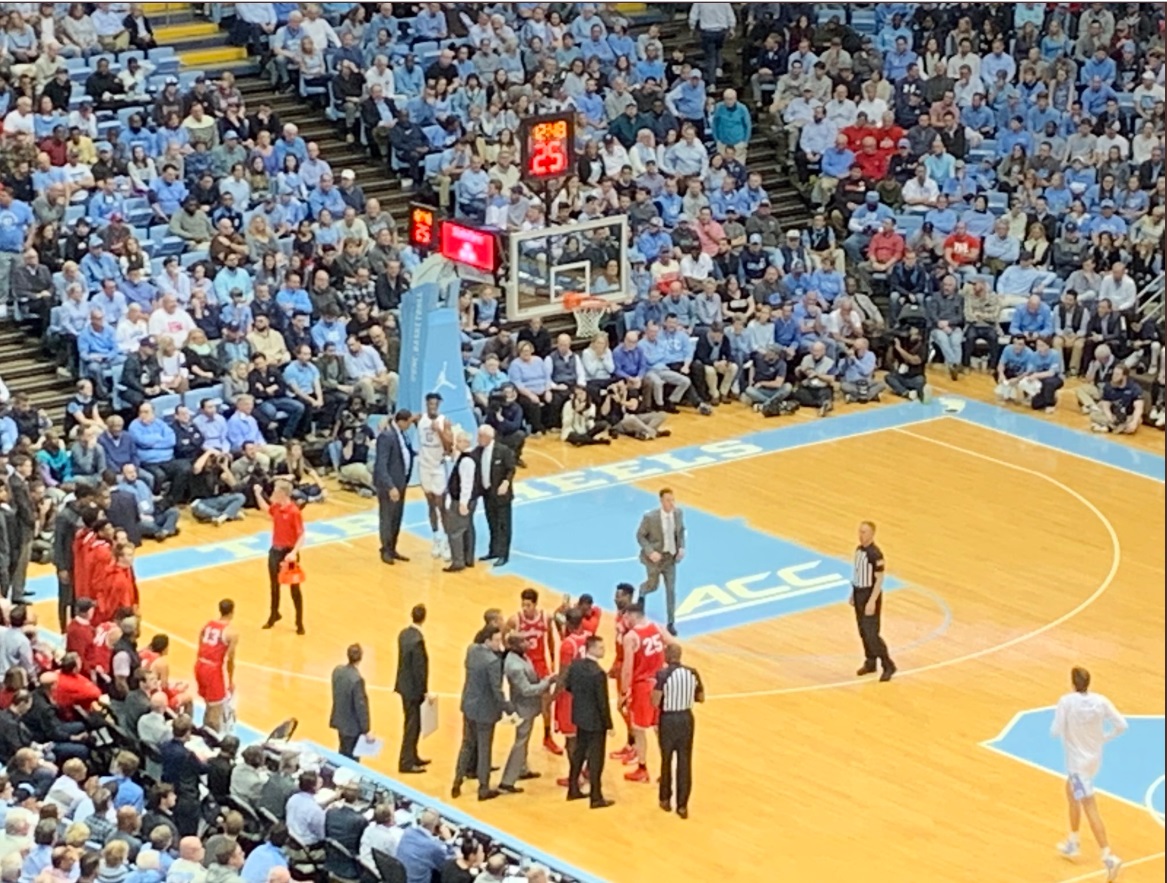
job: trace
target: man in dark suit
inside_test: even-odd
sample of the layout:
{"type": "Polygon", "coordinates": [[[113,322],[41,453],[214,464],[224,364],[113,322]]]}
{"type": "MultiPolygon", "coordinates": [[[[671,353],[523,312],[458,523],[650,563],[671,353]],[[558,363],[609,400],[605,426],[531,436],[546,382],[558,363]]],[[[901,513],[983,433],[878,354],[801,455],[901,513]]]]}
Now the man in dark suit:
{"type": "Polygon", "coordinates": [[[459,753],[455,779],[451,792],[454,799],[460,796],[462,783],[471,771],[471,759],[476,749],[476,769],[478,784],[478,800],[483,801],[499,797],[500,791],[490,788],[493,736],[497,724],[504,713],[512,713],[513,707],[503,694],[502,632],[498,626],[487,626],[478,635],[479,639],[466,656],[466,676],[461,699],[461,710],[463,714],[463,738],[459,753]]]}
{"type": "Polygon", "coordinates": [[[418,754],[418,742],[420,735],[422,703],[426,700],[428,691],[428,656],[422,629],[427,613],[425,606],[418,603],[411,611],[411,624],[398,634],[398,657],[395,690],[401,697],[404,716],[404,722],[398,769],[399,773],[423,773],[430,761],[421,759],[418,754]]]}
{"type": "Polygon", "coordinates": [[[397,543],[402,521],[407,488],[412,469],[414,454],[405,437],[405,431],[412,421],[411,412],[403,409],[395,414],[392,422],[383,428],[376,440],[373,479],[378,501],[380,545],[380,554],[382,562],[391,565],[409,559],[397,552],[397,543]]]}
{"type": "Polygon", "coordinates": [[[495,568],[503,566],[508,562],[511,540],[513,489],[516,461],[513,451],[505,445],[496,442],[495,431],[492,427],[484,425],[479,428],[478,435],[480,462],[480,474],[484,489],[485,511],[490,537],[488,554],[482,560],[493,560],[495,568]]]}
{"type": "Polygon", "coordinates": [[[332,706],[329,726],[338,732],[339,742],[339,753],[346,757],[353,758],[358,739],[370,732],[369,706],[365,683],[359,667],[363,654],[359,643],[347,647],[347,664],[337,666],[333,671],[331,680],[332,706]]]}
{"type": "Polygon", "coordinates": [[[26,579],[37,522],[37,513],[32,500],[28,482],[33,472],[33,459],[25,455],[21,455],[12,458],[13,474],[8,478],[11,495],[11,504],[15,513],[16,536],[14,542],[11,583],[12,603],[17,604],[24,603],[26,579]]]}
{"type": "Polygon", "coordinates": [[[324,829],[326,840],[336,842],[345,847],[345,852],[330,848],[326,850],[325,868],[334,879],[355,880],[361,876],[361,867],[355,857],[359,854],[362,836],[369,823],[363,814],[364,808],[361,804],[361,790],[359,782],[350,782],[341,789],[340,802],[329,807],[325,817],[324,829]]]}
{"type": "Polygon", "coordinates": [[[579,789],[580,774],[586,761],[589,771],[590,789],[590,804],[592,808],[603,808],[613,805],[614,801],[603,797],[601,780],[606,754],[606,738],[613,725],[610,709],[607,675],[599,663],[604,654],[603,638],[592,636],[587,639],[585,657],[574,661],[567,672],[564,689],[572,695],[572,721],[577,730],[574,749],[570,758],[568,800],[582,799],[585,795],[579,789]]]}

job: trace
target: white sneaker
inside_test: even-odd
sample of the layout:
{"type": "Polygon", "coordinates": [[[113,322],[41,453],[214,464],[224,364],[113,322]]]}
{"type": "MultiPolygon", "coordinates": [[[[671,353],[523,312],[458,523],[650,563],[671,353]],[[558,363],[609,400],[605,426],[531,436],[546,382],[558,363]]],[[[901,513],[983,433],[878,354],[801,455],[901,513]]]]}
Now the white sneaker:
{"type": "Polygon", "coordinates": [[[1079,854],[1079,844],[1077,840],[1068,839],[1058,843],[1056,849],[1062,856],[1069,860],[1075,859],[1079,854]]]}
{"type": "Polygon", "coordinates": [[[1123,863],[1120,857],[1110,854],[1102,861],[1107,873],[1106,879],[1108,882],[1117,880],[1120,871],[1123,863]]]}
{"type": "Polygon", "coordinates": [[[441,539],[441,550],[440,557],[448,563],[452,560],[452,555],[448,537],[444,536],[441,539]]]}
{"type": "Polygon", "coordinates": [[[443,543],[443,537],[435,535],[432,540],[431,553],[431,557],[436,559],[442,557],[443,543]]]}
{"type": "Polygon", "coordinates": [[[908,400],[913,402],[919,400],[919,396],[916,390],[910,389],[907,394],[908,400]]]}

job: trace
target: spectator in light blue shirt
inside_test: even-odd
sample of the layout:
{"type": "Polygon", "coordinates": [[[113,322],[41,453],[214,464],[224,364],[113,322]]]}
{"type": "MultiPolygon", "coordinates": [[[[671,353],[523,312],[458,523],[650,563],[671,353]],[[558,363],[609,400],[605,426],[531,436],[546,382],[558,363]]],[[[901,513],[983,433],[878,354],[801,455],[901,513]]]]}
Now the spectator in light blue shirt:
{"type": "Polygon", "coordinates": [[[396,858],[405,867],[406,883],[430,883],[453,854],[450,832],[441,825],[440,818],[435,811],[427,809],[422,811],[416,824],[405,829],[397,847],[396,858]]]}
{"type": "Polygon", "coordinates": [[[925,212],[924,221],[932,223],[935,232],[945,237],[953,232],[958,220],[957,214],[950,206],[948,197],[942,192],[937,198],[937,206],[925,212]]]}
{"type": "Polygon", "coordinates": [[[992,50],[982,58],[980,72],[980,76],[984,82],[991,83],[997,81],[998,71],[1005,71],[1005,81],[1012,83],[1015,79],[1017,67],[1015,59],[1006,52],[1004,41],[1000,37],[993,39],[992,50]]]}
{"type": "Polygon", "coordinates": [[[1039,339],[1049,340],[1053,336],[1054,328],[1052,311],[1048,305],[1044,303],[1039,294],[1030,294],[1024,305],[1015,309],[1009,328],[1009,334],[1014,335],[1020,335],[1028,342],[1032,343],[1039,339]]]}
{"type": "Polygon", "coordinates": [[[104,242],[99,236],[94,235],[89,241],[89,249],[79,263],[79,268],[91,293],[100,290],[104,281],[108,279],[119,280],[121,276],[120,264],[112,255],[105,251],[104,242]]]}
{"type": "Polygon", "coordinates": [[[1083,63],[1079,73],[1079,82],[1083,84],[1090,84],[1097,80],[1107,87],[1113,86],[1117,75],[1117,67],[1115,61],[1109,56],[1105,46],[1099,45],[1092,57],[1083,63]]]}
{"type": "Polygon", "coordinates": [[[219,412],[214,402],[210,399],[205,399],[200,402],[199,412],[192,418],[192,423],[202,436],[204,441],[204,450],[212,450],[224,453],[229,453],[231,449],[228,433],[227,421],[219,412]]]}
{"type": "Polygon", "coordinates": [[[896,36],[893,49],[884,55],[883,70],[888,81],[897,82],[906,76],[909,66],[918,62],[918,56],[910,47],[909,41],[901,36],[896,36]]]}
{"type": "Polygon", "coordinates": [[[1115,91],[1099,77],[1095,76],[1089,80],[1089,86],[1080,94],[1080,99],[1084,112],[1092,117],[1096,117],[1104,111],[1109,100],[1118,98],[1115,91]]]}
{"type": "Polygon", "coordinates": [[[1027,381],[1039,383],[1040,389],[1031,393],[1030,403],[1033,410],[1043,410],[1047,413],[1053,413],[1056,407],[1057,392],[1064,384],[1064,366],[1062,353],[1051,347],[1049,339],[1045,337],[1038,337],[1035,343],[1034,349],[1030,356],[1027,381]]]}
{"type": "Polygon", "coordinates": [[[693,68],[687,78],[678,82],[665,96],[665,103],[669,110],[681,120],[695,121],[704,119],[705,109],[706,89],[700,70],[693,68]]]}
{"type": "Polygon", "coordinates": [[[163,220],[168,220],[179,208],[190,192],[185,184],[178,176],[178,169],[170,163],[163,167],[162,173],[150,183],[148,196],[156,214],[163,220]]]}
{"type": "Polygon", "coordinates": [[[89,323],[77,337],[78,356],[82,375],[92,380],[99,395],[104,396],[108,391],[104,375],[107,370],[115,370],[123,362],[125,357],[119,350],[113,328],[106,324],[102,311],[98,308],[92,308],[89,315],[89,323]]]}

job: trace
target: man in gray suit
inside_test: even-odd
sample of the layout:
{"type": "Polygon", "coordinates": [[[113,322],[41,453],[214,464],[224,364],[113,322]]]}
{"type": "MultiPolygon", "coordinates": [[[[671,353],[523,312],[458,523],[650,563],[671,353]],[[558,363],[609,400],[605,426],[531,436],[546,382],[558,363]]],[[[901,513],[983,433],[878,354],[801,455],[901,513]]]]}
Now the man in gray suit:
{"type": "Polygon", "coordinates": [[[676,566],[685,556],[685,531],[683,513],[676,505],[672,489],[664,488],[659,493],[660,507],[644,514],[637,532],[637,539],[640,549],[640,560],[646,568],[646,578],[639,590],[642,596],[657,590],[662,576],[665,584],[667,617],[667,631],[676,637],[675,618],[675,588],[676,566]]]}
{"type": "Polygon", "coordinates": [[[397,552],[397,542],[401,527],[407,488],[412,469],[414,454],[405,437],[405,432],[413,420],[411,413],[404,409],[398,411],[391,422],[383,428],[377,437],[373,473],[373,482],[378,501],[378,510],[381,560],[388,565],[409,559],[397,552]]]}
{"type": "Polygon", "coordinates": [[[452,797],[459,798],[463,781],[470,772],[475,749],[479,801],[488,800],[499,797],[500,791],[490,788],[489,779],[491,770],[494,729],[504,713],[511,713],[514,709],[502,691],[503,667],[501,658],[502,644],[501,629],[497,626],[487,626],[478,633],[476,643],[467,654],[465,679],[460,705],[463,716],[463,737],[457,763],[455,780],[451,790],[452,797]]]}
{"type": "Polygon", "coordinates": [[[338,732],[339,742],[339,754],[353,759],[355,747],[360,737],[369,733],[370,725],[369,707],[364,679],[358,668],[363,655],[360,645],[354,644],[347,647],[347,664],[336,667],[332,674],[332,707],[329,726],[338,732]]]}
{"type": "Polygon", "coordinates": [[[508,793],[521,793],[523,789],[515,784],[518,780],[525,780],[539,777],[539,773],[529,771],[527,764],[529,742],[535,720],[543,711],[543,696],[548,693],[554,681],[552,674],[540,681],[531,661],[525,656],[526,642],[520,635],[513,633],[506,638],[507,653],[504,659],[504,672],[508,685],[510,700],[520,721],[516,727],[515,738],[500,780],[499,790],[508,793]]]}

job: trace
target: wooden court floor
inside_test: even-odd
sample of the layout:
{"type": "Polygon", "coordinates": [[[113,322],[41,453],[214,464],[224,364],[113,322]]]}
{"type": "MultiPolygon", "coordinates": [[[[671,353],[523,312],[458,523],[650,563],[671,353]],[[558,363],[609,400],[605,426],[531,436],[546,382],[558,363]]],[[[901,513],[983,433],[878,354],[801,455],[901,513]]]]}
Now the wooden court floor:
{"type": "MultiPolygon", "coordinates": [[[[1058,779],[982,748],[1019,710],[1049,705],[1064,691],[1071,664],[1090,667],[1097,687],[1129,714],[1164,713],[1164,485],[955,420],[941,419],[668,477],[682,503],[699,497],[702,508],[845,561],[860,517],[875,520],[890,569],[907,584],[887,601],[884,630],[902,671],[891,684],[855,683],[856,639],[850,609],[839,604],[688,640],[686,660],[702,670],[711,699],[699,712],[694,790],[688,822],[657,809],[655,786],[631,785],[610,764],[604,781],[617,806],[599,814],[566,803],[553,783],[566,763],[534,746],[531,766],[544,774],[524,795],[482,804],[463,796],[460,808],[603,879],[621,883],[652,880],[1060,881],[1101,879],[1088,833],[1080,865],[1066,864],[1052,850],[1065,831],[1063,793],[1058,779]],[[947,630],[937,630],[945,606],[952,614],[947,630]]],[[[422,745],[433,771],[407,783],[447,802],[460,729],[455,712],[463,654],[486,606],[514,610],[523,582],[516,577],[446,576],[416,537],[403,543],[412,563],[388,569],[377,562],[375,537],[312,548],[306,555],[308,636],[259,629],[267,609],[264,564],[255,560],[143,583],[145,634],[167,631],[174,643],[172,670],[186,672],[192,663],[190,641],[224,594],[236,598],[242,634],[238,680],[240,718],[262,730],[293,714],[300,719],[300,734],[330,745],[328,675],[353,640],[363,644],[375,732],[395,748],[400,732],[400,707],[393,691],[396,634],[414,603],[427,603],[432,689],[443,694],[441,731],[422,745]]],[[[1163,829],[1146,812],[1103,796],[1101,802],[1115,850],[1129,862],[1124,881],[1163,880],[1163,829]]],[[[530,446],[528,477],[650,453],[634,441],[579,451],[545,439],[530,446]]],[[[711,420],[679,418],[665,448],[707,442],[775,426],[736,406],[711,420]]],[[[369,508],[369,502],[338,494],[308,514],[321,519],[369,508]]],[[[202,544],[233,534],[195,526],[179,539],[202,544]]],[[[1145,432],[1132,442],[1162,453],[1162,434],[1145,432]]],[[[392,776],[396,752],[388,750],[370,765],[392,776]]],[[[234,530],[252,534],[266,525],[254,515],[234,530]]],[[[505,757],[510,732],[499,731],[495,762],[505,757]]],[[[975,382],[954,385],[963,395],[985,393],[975,382]]],[[[597,586],[596,595],[607,602],[612,587],[597,586]]],[[[1053,418],[1077,426],[1076,412],[1053,418]]]]}

